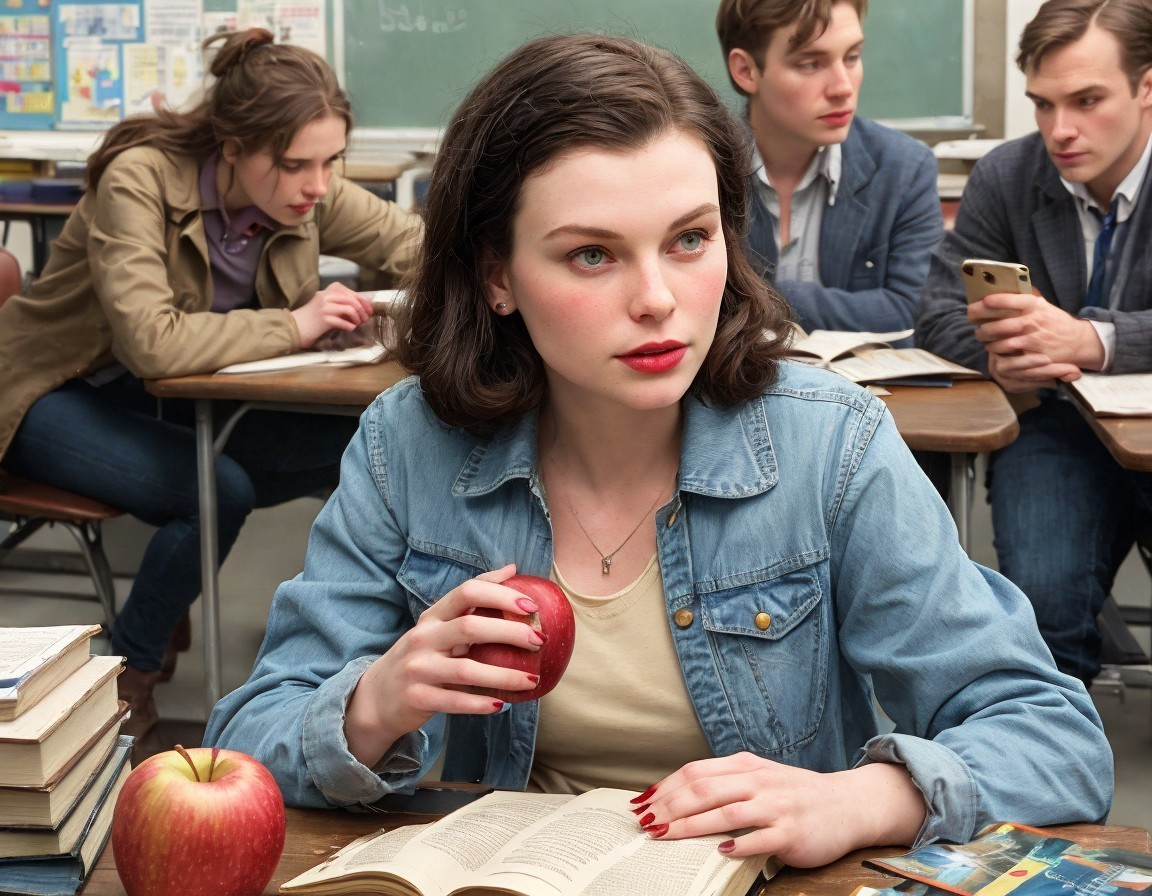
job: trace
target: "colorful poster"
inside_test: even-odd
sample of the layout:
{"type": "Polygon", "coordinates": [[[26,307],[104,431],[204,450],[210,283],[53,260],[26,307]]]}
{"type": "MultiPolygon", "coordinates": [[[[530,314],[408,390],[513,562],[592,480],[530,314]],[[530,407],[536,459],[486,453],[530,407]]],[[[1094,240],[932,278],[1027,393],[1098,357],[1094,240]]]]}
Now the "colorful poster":
{"type": "Polygon", "coordinates": [[[51,18],[47,0],[7,0],[0,14],[0,129],[40,129],[50,127],[54,119],[55,96],[52,74],[51,18]]]}
{"type": "Polygon", "coordinates": [[[57,122],[60,127],[105,127],[121,119],[125,113],[123,45],[143,40],[143,14],[140,0],[114,3],[85,0],[56,0],[55,29],[56,64],[58,97],[57,122]]]}

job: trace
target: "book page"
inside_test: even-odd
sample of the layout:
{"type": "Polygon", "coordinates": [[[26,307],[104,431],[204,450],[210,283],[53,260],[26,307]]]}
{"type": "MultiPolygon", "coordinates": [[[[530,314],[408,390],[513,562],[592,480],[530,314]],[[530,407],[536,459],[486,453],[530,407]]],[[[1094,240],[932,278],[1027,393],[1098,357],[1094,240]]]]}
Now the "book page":
{"type": "Polygon", "coordinates": [[[325,863],[283,885],[283,892],[290,892],[316,882],[354,874],[391,877],[408,881],[426,896],[439,896],[478,881],[475,872],[511,838],[571,800],[571,795],[550,795],[500,791],[487,795],[432,824],[406,827],[354,841],[325,863]]]}
{"type": "Polygon", "coordinates": [[[839,357],[867,347],[883,347],[894,341],[909,337],[914,333],[913,328],[904,330],[880,333],[870,332],[815,330],[805,336],[797,336],[790,350],[794,353],[811,356],[825,363],[830,362],[839,357]]]}
{"type": "Polygon", "coordinates": [[[1127,416],[1152,416],[1152,373],[1111,375],[1085,373],[1081,378],[1068,384],[1083,400],[1094,413],[1102,415],[1127,416]]]}
{"type": "Polygon", "coordinates": [[[744,882],[737,888],[742,896],[760,870],[757,861],[743,862],[725,857],[717,848],[729,835],[721,835],[674,841],[653,840],[638,826],[630,801],[635,792],[601,788],[572,799],[563,809],[541,820],[503,848],[479,870],[484,877],[482,890],[506,889],[534,896],[576,896],[610,896],[641,891],[666,896],[700,896],[724,892],[732,873],[743,871],[744,882]]]}
{"type": "Polygon", "coordinates": [[[916,348],[900,349],[874,349],[864,351],[856,355],[833,362],[828,368],[855,382],[860,383],[899,379],[909,377],[939,375],[955,377],[978,377],[979,373],[941,358],[925,350],[916,348]]]}
{"type": "Polygon", "coordinates": [[[384,345],[376,344],[340,350],[318,351],[305,351],[277,357],[229,365],[218,370],[216,374],[247,374],[283,371],[309,366],[321,365],[350,366],[377,362],[383,358],[387,350],[384,345]]]}
{"type": "Polygon", "coordinates": [[[24,676],[81,638],[88,638],[100,630],[99,626],[84,625],[39,627],[0,627],[0,697],[4,696],[4,689],[15,686],[24,676]]]}

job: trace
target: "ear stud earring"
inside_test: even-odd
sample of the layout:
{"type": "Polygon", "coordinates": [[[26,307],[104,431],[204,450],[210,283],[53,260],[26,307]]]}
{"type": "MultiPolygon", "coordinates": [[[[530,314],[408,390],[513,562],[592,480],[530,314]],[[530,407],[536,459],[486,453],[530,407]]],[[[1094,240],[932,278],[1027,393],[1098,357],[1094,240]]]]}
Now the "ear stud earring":
{"type": "Polygon", "coordinates": [[[508,309],[508,304],[504,302],[500,302],[496,304],[494,309],[497,313],[502,314],[506,313],[508,309]]]}

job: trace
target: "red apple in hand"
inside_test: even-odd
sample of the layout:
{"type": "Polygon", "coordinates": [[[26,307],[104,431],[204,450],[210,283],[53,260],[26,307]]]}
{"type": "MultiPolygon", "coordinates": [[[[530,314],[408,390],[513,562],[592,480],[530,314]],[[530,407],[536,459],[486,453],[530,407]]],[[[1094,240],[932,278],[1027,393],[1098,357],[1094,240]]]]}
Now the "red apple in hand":
{"type": "Polygon", "coordinates": [[[539,650],[533,651],[511,645],[498,643],[473,644],[467,653],[468,657],[482,663],[514,669],[538,675],[539,679],[537,686],[529,690],[474,689],[502,701],[513,703],[535,700],[551,691],[559,681],[570,660],[574,644],[574,617],[568,601],[562,590],[549,579],[531,575],[516,575],[501,583],[520,592],[535,602],[540,610],[535,614],[515,614],[487,608],[476,608],[476,614],[524,622],[545,636],[546,641],[539,650]]]}
{"type": "Polygon", "coordinates": [[[116,865],[128,896],[259,896],[273,875],[285,843],[285,810],[280,790],[269,771],[255,759],[243,753],[215,748],[177,748],[152,756],[131,772],[115,804],[111,839],[116,865]]]}

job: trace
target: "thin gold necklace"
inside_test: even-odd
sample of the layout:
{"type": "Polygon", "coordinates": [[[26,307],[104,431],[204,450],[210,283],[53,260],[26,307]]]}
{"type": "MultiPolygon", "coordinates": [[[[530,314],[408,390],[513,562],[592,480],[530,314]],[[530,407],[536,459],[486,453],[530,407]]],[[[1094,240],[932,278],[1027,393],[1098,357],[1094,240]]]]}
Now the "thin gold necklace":
{"type": "Polygon", "coordinates": [[[666,489],[662,488],[658,493],[655,500],[628,535],[613,551],[606,553],[599,548],[581,522],[577,512],[566,491],[565,498],[569,508],[578,526],[590,544],[600,556],[601,562],[601,571],[603,576],[609,576],[614,556],[625,546],[636,533],[645,520],[652,514],[659,503],[666,489]]]}

